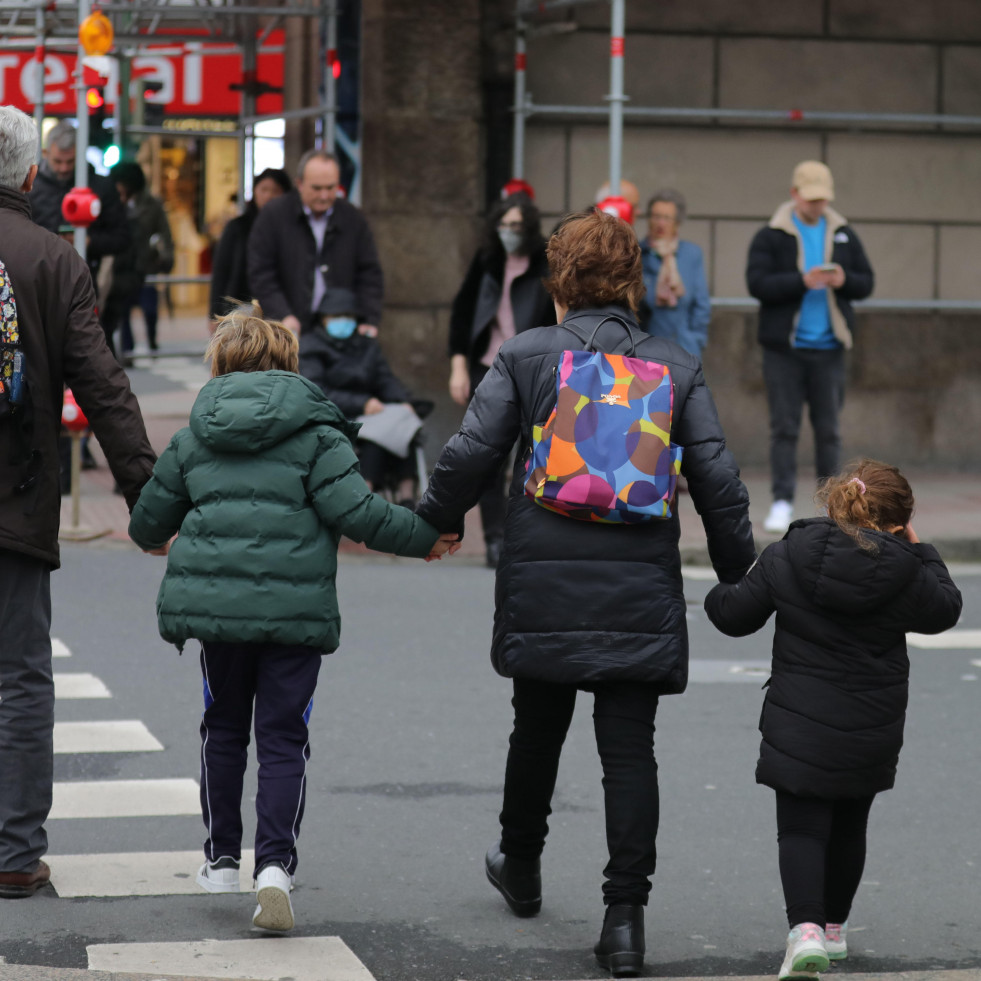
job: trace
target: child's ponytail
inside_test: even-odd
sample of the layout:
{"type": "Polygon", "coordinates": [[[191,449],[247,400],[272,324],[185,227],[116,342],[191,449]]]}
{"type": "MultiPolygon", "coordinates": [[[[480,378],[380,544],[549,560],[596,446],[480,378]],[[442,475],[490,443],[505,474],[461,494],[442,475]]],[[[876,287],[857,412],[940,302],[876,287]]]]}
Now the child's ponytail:
{"type": "Polygon", "coordinates": [[[898,526],[904,528],[909,524],[914,508],[914,498],[909,484],[897,468],[879,461],[865,459],[849,466],[837,476],[828,479],[819,490],[815,500],[826,508],[828,516],[865,551],[875,552],[878,548],[874,537],[862,534],[864,529],[886,530],[898,526]]]}

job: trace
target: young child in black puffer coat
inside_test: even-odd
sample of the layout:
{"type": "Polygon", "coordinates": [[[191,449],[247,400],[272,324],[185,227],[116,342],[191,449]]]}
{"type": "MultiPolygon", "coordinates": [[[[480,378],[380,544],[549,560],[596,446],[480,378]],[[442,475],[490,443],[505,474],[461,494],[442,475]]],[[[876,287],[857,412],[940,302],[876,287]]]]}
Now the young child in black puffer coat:
{"type": "Polygon", "coordinates": [[[813,978],[833,960],[846,957],[847,917],[864,868],[868,814],[876,793],[892,787],[903,738],[909,671],[905,632],[938,633],[957,624],[963,600],[934,546],[920,542],[910,522],[915,502],[908,482],[895,467],[865,459],[825,484],[818,496],[829,516],[795,521],[781,541],[768,547],[742,582],[715,586],[704,601],[707,614],[718,629],[734,637],[758,631],[776,611],[771,675],[761,717],[762,746],[755,779],[776,791],[780,869],[790,930],[779,979],[813,978]]]}

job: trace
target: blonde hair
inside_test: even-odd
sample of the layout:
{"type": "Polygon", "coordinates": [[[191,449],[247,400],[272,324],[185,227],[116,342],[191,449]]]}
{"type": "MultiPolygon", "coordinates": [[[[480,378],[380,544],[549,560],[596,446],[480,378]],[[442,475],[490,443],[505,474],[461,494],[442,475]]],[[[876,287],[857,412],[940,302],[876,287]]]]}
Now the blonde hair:
{"type": "Polygon", "coordinates": [[[213,377],[239,371],[246,372],[281,370],[298,373],[298,342],[296,336],[279,322],[263,319],[261,307],[254,299],[250,305],[243,306],[221,317],[215,317],[216,328],[204,356],[205,361],[210,361],[213,377]]]}
{"type": "Polygon", "coordinates": [[[818,491],[815,501],[827,509],[828,516],[864,550],[874,553],[879,549],[873,537],[861,534],[864,529],[885,530],[898,526],[905,528],[910,522],[914,509],[914,497],[909,483],[896,467],[876,460],[864,459],[848,466],[838,475],[827,480],[818,491]]]}

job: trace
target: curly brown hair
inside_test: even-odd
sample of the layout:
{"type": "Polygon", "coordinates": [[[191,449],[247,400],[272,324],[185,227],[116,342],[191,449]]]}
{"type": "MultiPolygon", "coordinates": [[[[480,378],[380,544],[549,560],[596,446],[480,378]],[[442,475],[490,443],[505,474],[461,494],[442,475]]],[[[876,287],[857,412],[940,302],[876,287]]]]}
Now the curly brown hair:
{"type": "Polygon", "coordinates": [[[627,307],[636,313],[645,295],[640,246],[633,228],[618,217],[592,209],[566,217],[550,238],[547,249],[550,273],[544,284],[554,300],[571,310],[614,304],[627,307]]]}
{"type": "Polygon", "coordinates": [[[914,510],[914,497],[909,483],[896,467],[876,460],[864,459],[848,466],[838,475],[827,480],[818,491],[815,500],[827,509],[828,516],[864,550],[871,552],[878,551],[873,537],[862,534],[864,528],[885,531],[897,526],[907,528],[914,510]]]}
{"type": "Polygon", "coordinates": [[[239,371],[246,372],[280,370],[298,373],[298,342],[296,336],[279,322],[263,319],[261,307],[255,299],[250,304],[244,305],[221,317],[215,317],[216,328],[204,356],[204,361],[210,361],[213,377],[239,371]]]}

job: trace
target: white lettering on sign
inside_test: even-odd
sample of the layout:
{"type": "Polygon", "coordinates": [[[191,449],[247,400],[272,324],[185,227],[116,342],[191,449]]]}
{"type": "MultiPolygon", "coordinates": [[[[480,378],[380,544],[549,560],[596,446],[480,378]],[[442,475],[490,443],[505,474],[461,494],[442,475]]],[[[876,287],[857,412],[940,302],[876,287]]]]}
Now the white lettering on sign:
{"type": "Polygon", "coordinates": [[[186,47],[187,52],[184,58],[183,89],[183,101],[186,106],[200,105],[203,99],[202,80],[202,58],[200,52],[200,45],[189,43],[186,47]]]}
{"type": "MultiPolygon", "coordinates": [[[[44,88],[43,98],[45,102],[58,102],[66,96],[63,88],[69,77],[68,70],[64,62],[55,57],[45,57],[44,64],[43,84],[44,88]]],[[[20,76],[20,82],[21,90],[27,98],[36,103],[39,99],[40,89],[38,63],[32,58],[23,65],[20,76]]]]}
{"type": "Polygon", "coordinates": [[[133,59],[133,68],[139,71],[139,78],[151,81],[158,81],[162,83],[162,89],[152,97],[152,102],[168,103],[176,100],[175,85],[175,74],[173,62],[165,57],[140,56],[133,59]]]}

